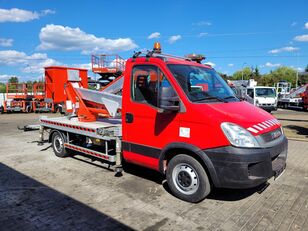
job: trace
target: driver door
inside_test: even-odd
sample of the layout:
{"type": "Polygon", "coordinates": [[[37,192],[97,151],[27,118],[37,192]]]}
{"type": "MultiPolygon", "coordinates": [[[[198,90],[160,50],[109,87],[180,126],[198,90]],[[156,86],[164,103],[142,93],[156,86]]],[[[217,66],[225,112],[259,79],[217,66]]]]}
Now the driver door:
{"type": "Polygon", "coordinates": [[[165,75],[158,66],[145,64],[147,65],[136,64],[132,69],[131,78],[131,98],[126,108],[124,125],[123,130],[126,132],[123,135],[123,152],[124,158],[128,161],[154,169],[159,169],[159,157],[163,147],[174,140],[171,139],[177,136],[179,126],[178,112],[171,112],[165,113],[161,107],[163,105],[173,104],[165,98],[177,95],[165,75]]]}

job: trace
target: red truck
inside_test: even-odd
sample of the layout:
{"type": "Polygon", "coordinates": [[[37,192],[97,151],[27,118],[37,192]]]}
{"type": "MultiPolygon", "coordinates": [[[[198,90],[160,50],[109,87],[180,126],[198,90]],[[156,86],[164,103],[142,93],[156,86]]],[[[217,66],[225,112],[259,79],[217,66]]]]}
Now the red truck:
{"type": "Polygon", "coordinates": [[[307,84],[305,91],[301,94],[303,105],[303,110],[306,111],[308,110],[308,86],[307,84]]]}
{"type": "Polygon", "coordinates": [[[198,202],[204,199],[211,191],[212,187],[227,188],[251,188],[264,183],[272,177],[279,177],[286,167],[287,150],[288,144],[280,123],[270,114],[244,101],[240,101],[226,83],[215,71],[212,67],[201,64],[193,59],[161,54],[158,46],[152,51],[144,54],[140,52],[134,54],[132,58],[127,60],[123,77],[117,80],[117,84],[122,83],[122,96],[103,92],[95,92],[84,88],[78,79],[69,81],[66,89],[71,97],[71,103],[73,110],[70,116],[55,118],[41,118],[41,137],[43,141],[44,130],[49,130],[49,139],[56,155],[60,157],[70,156],[74,153],[81,153],[95,157],[107,163],[115,166],[116,173],[122,171],[121,165],[123,161],[143,166],[157,171],[166,176],[168,185],[174,195],[183,200],[191,202],[198,202]]]}

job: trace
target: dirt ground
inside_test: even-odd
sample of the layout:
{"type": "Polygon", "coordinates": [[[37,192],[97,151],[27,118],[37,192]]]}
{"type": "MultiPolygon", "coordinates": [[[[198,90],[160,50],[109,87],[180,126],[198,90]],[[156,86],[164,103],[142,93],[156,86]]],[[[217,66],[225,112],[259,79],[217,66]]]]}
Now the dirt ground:
{"type": "MultiPolygon", "coordinates": [[[[42,114],[5,114],[0,117],[0,230],[100,230],[232,230],[308,230],[308,142],[290,140],[286,172],[277,180],[269,180],[270,185],[262,193],[258,193],[260,187],[247,190],[237,190],[215,189],[208,198],[197,204],[186,203],[171,195],[163,177],[159,174],[153,171],[134,166],[127,167],[122,177],[114,177],[114,173],[105,165],[82,156],[78,156],[61,159],[56,157],[47,143],[42,146],[37,145],[38,131],[24,132],[17,130],[17,125],[36,123],[42,114]]],[[[291,125],[305,127],[308,113],[304,114],[288,111],[279,111],[274,114],[285,126],[291,125]]],[[[47,116],[58,116],[53,113],[47,116]]]]}
{"type": "Polygon", "coordinates": [[[278,109],[278,111],[273,112],[273,114],[280,122],[283,125],[284,131],[286,135],[289,139],[301,140],[306,141],[308,142],[308,112],[301,111],[297,110],[285,109],[278,109]]]}

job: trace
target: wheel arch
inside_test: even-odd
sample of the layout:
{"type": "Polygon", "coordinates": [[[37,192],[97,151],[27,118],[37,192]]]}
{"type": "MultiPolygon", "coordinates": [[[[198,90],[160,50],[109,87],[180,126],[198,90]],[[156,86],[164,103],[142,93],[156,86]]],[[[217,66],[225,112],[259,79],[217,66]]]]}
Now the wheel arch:
{"type": "Polygon", "coordinates": [[[173,157],[179,154],[186,154],[194,158],[202,165],[209,176],[210,180],[214,185],[218,187],[220,185],[219,180],[217,176],[216,171],[211,160],[210,159],[201,149],[193,145],[185,143],[177,142],[168,145],[162,150],[159,159],[159,171],[163,174],[165,174],[164,163],[165,161],[169,162],[173,157]]]}

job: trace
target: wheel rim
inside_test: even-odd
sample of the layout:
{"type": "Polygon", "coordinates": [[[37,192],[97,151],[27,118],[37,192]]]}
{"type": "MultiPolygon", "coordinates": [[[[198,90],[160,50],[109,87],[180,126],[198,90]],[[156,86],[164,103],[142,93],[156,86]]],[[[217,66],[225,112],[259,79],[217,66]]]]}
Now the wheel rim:
{"type": "Polygon", "coordinates": [[[58,134],[55,138],[54,142],[54,146],[55,150],[59,153],[61,153],[63,148],[63,141],[62,139],[58,134]]]}
{"type": "Polygon", "coordinates": [[[172,175],[172,179],[174,184],[178,190],[182,193],[186,195],[190,195],[195,193],[198,190],[199,186],[199,181],[197,173],[194,168],[187,164],[178,164],[173,170],[172,175]]]}

